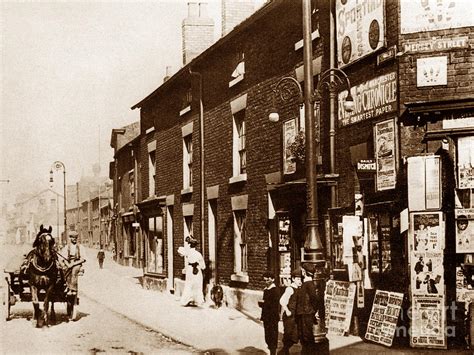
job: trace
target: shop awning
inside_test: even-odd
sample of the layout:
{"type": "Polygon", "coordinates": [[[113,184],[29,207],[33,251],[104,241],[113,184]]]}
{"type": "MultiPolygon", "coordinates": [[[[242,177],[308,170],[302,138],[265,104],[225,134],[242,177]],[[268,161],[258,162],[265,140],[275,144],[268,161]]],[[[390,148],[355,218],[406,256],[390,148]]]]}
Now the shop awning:
{"type": "Polygon", "coordinates": [[[411,102],[403,104],[406,108],[400,118],[401,121],[406,125],[420,125],[427,121],[435,121],[444,117],[443,115],[448,112],[459,111],[470,111],[474,110],[474,98],[470,97],[466,98],[451,100],[411,102]]]}

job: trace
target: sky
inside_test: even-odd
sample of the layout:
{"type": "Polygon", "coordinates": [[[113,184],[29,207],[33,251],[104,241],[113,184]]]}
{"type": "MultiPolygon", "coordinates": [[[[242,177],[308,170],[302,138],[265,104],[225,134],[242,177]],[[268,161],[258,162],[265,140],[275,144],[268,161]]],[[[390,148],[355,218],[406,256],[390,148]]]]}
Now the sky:
{"type": "MultiPolygon", "coordinates": [[[[129,109],[162,84],[166,66],[172,66],[172,73],[176,73],[182,66],[181,22],[187,15],[187,0],[111,1],[0,1],[1,98],[0,103],[0,196],[5,202],[21,191],[38,191],[49,186],[49,172],[55,160],[64,162],[68,185],[76,183],[82,175],[91,177],[93,164],[100,163],[101,175],[108,176],[108,163],[113,160],[113,151],[110,145],[111,130],[139,120],[139,111],[129,109]],[[4,183],[7,178],[11,183],[4,183]]],[[[220,37],[220,0],[207,0],[209,16],[215,20],[215,41],[220,37]]],[[[62,171],[57,171],[53,177],[62,192],[62,171]]]]}

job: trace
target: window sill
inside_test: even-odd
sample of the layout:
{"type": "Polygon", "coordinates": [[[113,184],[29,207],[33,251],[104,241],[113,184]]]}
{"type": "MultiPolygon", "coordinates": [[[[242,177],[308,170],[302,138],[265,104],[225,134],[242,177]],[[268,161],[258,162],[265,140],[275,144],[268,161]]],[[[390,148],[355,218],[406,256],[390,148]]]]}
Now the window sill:
{"type": "Polygon", "coordinates": [[[185,188],[181,190],[181,195],[191,194],[193,191],[193,187],[187,187],[189,188],[185,188]]]}
{"type": "Polygon", "coordinates": [[[247,181],[247,174],[239,174],[241,175],[234,176],[229,179],[229,184],[240,183],[238,182],[243,182],[247,181]]]}
{"type": "Polygon", "coordinates": [[[231,277],[231,281],[245,283],[249,283],[249,276],[245,274],[232,274],[231,277]]]}
{"type": "Polygon", "coordinates": [[[229,82],[229,88],[235,85],[244,79],[244,74],[240,75],[234,79],[229,82]]]}
{"type": "Polygon", "coordinates": [[[179,115],[182,116],[190,111],[191,111],[191,105],[190,105],[186,107],[179,112],[179,115]]]}

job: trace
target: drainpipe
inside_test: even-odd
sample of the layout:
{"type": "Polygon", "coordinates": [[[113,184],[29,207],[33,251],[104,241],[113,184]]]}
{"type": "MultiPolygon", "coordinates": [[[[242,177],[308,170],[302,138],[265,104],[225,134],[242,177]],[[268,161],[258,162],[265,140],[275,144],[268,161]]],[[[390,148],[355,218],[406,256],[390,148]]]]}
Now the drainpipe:
{"type": "Polygon", "coordinates": [[[204,115],[202,95],[202,74],[197,72],[192,71],[190,67],[189,69],[190,75],[198,77],[199,81],[199,119],[200,141],[200,194],[201,226],[200,230],[201,244],[201,251],[204,258],[205,256],[205,212],[205,163],[204,155],[205,157],[204,134],[204,115]]]}

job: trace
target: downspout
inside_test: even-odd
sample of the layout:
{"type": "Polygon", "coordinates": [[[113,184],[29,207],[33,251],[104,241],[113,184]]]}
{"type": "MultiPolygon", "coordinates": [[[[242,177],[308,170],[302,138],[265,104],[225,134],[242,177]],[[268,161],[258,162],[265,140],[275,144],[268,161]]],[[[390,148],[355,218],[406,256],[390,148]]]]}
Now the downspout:
{"type": "Polygon", "coordinates": [[[197,76],[199,80],[199,87],[198,91],[199,95],[199,119],[200,141],[200,209],[201,213],[200,224],[201,250],[202,254],[205,260],[205,212],[204,214],[205,208],[205,161],[204,156],[205,156],[204,133],[204,115],[202,95],[202,74],[197,72],[192,71],[189,67],[189,73],[193,76],[197,76]]]}

